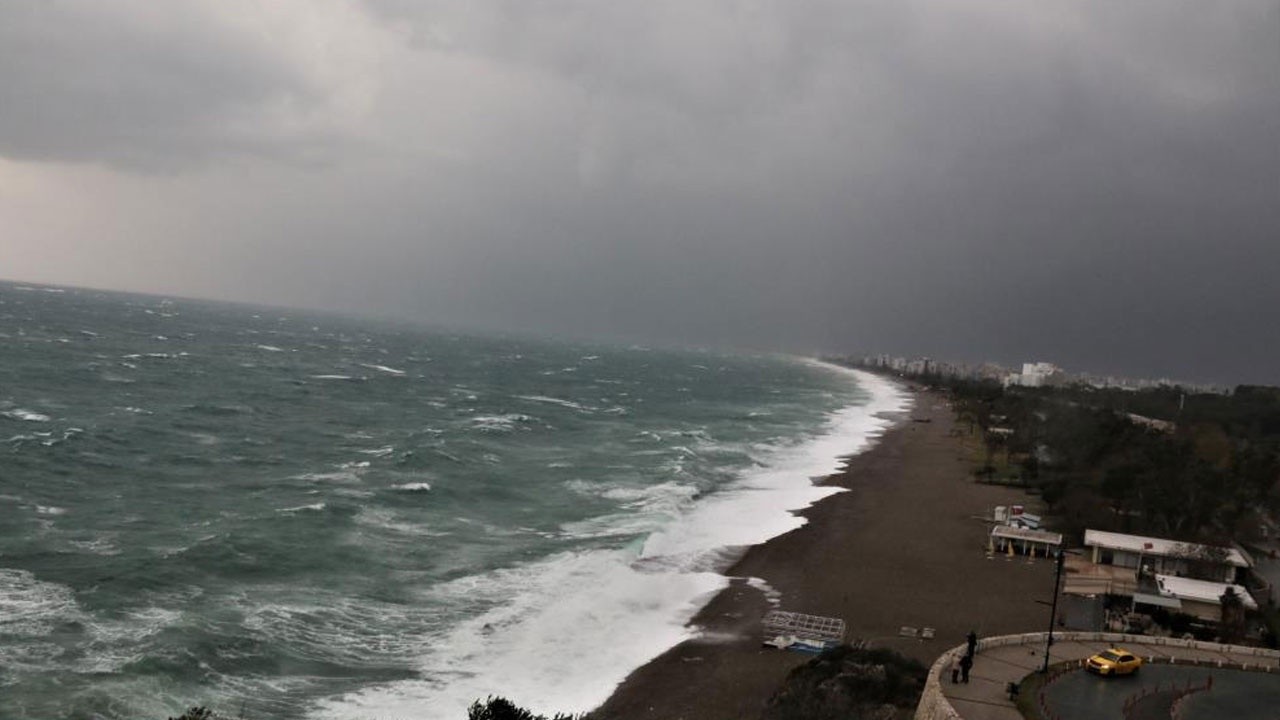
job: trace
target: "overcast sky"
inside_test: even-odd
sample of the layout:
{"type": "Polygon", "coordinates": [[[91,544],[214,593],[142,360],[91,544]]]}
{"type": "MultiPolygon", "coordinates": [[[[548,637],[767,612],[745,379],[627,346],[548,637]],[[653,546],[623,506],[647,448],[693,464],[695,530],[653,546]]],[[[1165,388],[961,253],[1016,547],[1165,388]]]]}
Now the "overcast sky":
{"type": "Polygon", "coordinates": [[[880,0],[363,0],[6,0],[0,4],[0,278],[341,310],[457,326],[810,352],[866,350],[976,361],[1050,360],[1073,369],[1229,382],[1280,382],[1280,3],[1276,0],[880,0]]]}

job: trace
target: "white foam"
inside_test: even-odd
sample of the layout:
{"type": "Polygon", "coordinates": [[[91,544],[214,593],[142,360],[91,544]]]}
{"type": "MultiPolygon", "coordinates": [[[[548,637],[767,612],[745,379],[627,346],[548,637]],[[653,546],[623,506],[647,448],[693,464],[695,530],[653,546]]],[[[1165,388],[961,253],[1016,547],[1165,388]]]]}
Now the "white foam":
{"type": "Polygon", "coordinates": [[[423,492],[430,491],[431,487],[430,483],[424,482],[409,482],[401,484],[395,485],[394,484],[393,489],[409,492],[423,492]]]}
{"type": "Polygon", "coordinates": [[[337,472],[311,473],[305,473],[293,476],[290,478],[316,483],[356,483],[360,482],[360,477],[358,472],[354,472],[352,468],[345,468],[337,472]]]}
{"type": "Polygon", "coordinates": [[[110,539],[104,538],[97,538],[92,540],[76,540],[70,541],[71,545],[92,554],[104,556],[109,556],[118,555],[121,551],[110,539]]]}
{"type": "Polygon", "coordinates": [[[424,602],[451,605],[464,600],[497,606],[430,643],[418,669],[427,680],[380,685],[319,704],[316,718],[384,717],[459,718],[474,700],[498,693],[540,713],[591,709],[603,702],[632,669],[695,633],[685,625],[706,599],[726,585],[726,578],[712,573],[655,575],[631,564],[624,550],[560,554],[536,564],[462,579],[434,590],[424,602]]]}
{"type": "Polygon", "coordinates": [[[527,415],[516,413],[509,413],[500,415],[478,416],[472,417],[469,421],[473,428],[482,432],[502,433],[510,432],[525,424],[532,423],[536,419],[527,415]]]}
{"type": "Polygon", "coordinates": [[[325,509],[326,505],[324,502],[277,509],[277,513],[294,514],[305,511],[321,511],[325,509]]]}
{"type": "Polygon", "coordinates": [[[0,568],[0,636],[36,637],[48,634],[58,622],[79,619],[82,614],[69,587],[39,580],[30,571],[4,568],[0,568]]]}
{"type": "Polygon", "coordinates": [[[895,421],[884,415],[907,410],[911,399],[894,384],[868,373],[820,363],[824,367],[850,375],[871,395],[866,404],[844,408],[832,414],[823,435],[763,459],[763,464],[750,471],[728,491],[714,495],[697,504],[692,512],[670,527],[648,537],[642,553],[646,557],[661,557],[696,566],[706,555],[718,553],[727,547],[754,545],[803,526],[806,521],[793,513],[835,493],[841,488],[815,485],[812,481],[835,473],[843,465],[843,458],[862,452],[895,421]]]}
{"type": "Polygon", "coordinates": [[[579,403],[555,397],[535,395],[517,395],[515,398],[536,402],[556,405],[584,412],[591,412],[595,409],[583,405],[579,403]]]}
{"type": "MultiPolygon", "coordinates": [[[[694,487],[673,481],[644,489],[570,480],[569,489],[615,501],[635,511],[562,526],[563,535],[582,537],[658,531],[624,549],[564,553],[530,564],[463,578],[427,591],[422,604],[448,609],[482,608],[481,612],[442,635],[428,637],[417,669],[424,679],[383,684],[319,703],[314,716],[321,718],[382,717],[461,718],[470,702],[497,693],[538,713],[585,712],[597,707],[632,670],[698,631],[686,624],[703,604],[729,580],[710,568],[723,568],[726,548],[762,542],[804,524],[792,512],[840,490],[813,485],[812,479],[831,474],[841,466],[841,458],[863,450],[893,422],[880,414],[907,409],[910,398],[893,384],[868,374],[827,366],[853,376],[871,396],[866,404],[833,412],[821,437],[765,456],[763,463],[724,491],[696,500],[694,487]]],[[[360,522],[398,529],[393,519],[361,512],[360,522]]],[[[511,427],[514,423],[506,417],[498,424],[490,418],[472,418],[473,424],[511,427]]],[[[747,581],[776,603],[776,592],[757,579],[747,581]]]]}
{"type": "Polygon", "coordinates": [[[405,371],[381,365],[371,364],[361,364],[362,367],[379,371],[394,376],[402,376],[407,375],[405,371]]]}
{"type": "Polygon", "coordinates": [[[49,422],[51,418],[47,415],[40,413],[20,408],[16,409],[0,412],[0,416],[15,420],[29,422],[49,422]]]}
{"type": "Polygon", "coordinates": [[[258,349],[269,352],[285,352],[282,348],[275,346],[263,344],[258,344],[254,346],[258,349]]]}
{"type": "Polygon", "coordinates": [[[360,525],[412,537],[427,537],[440,535],[439,531],[434,531],[424,524],[407,520],[400,514],[393,510],[366,507],[360,510],[355,518],[355,522],[360,525]]]}

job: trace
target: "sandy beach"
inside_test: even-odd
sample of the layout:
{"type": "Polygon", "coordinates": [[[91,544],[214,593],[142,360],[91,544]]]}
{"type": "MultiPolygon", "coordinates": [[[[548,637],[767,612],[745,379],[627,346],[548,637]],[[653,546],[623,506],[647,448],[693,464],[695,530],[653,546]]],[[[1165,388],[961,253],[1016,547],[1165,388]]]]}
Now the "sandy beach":
{"type": "MultiPolygon", "coordinates": [[[[1024,502],[1029,498],[1016,489],[975,484],[968,474],[970,463],[959,438],[953,435],[953,414],[939,394],[916,391],[910,418],[887,432],[871,450],[851,458],[843,470],[823,481],[849,489],[823,500],[802,513],[808,524],[751,549],[726,573],[734,577],[763,579],[777,594],[780,609],[844,618],[851,638],[867,640],[874,646],[890,647],[927,664],[946,649],[960,643],[972,628],[982,635],[1045,629],[1050,609],[1035,601],[1052,597],[1052,563],[985,556],[987,524],[980,519],[996,505],[1024,502]],[[933,640],[900,637],[902,626],[935,628],[933,640]]],[[[632,673],[591,717],[600,720],[648,718],[712,720],[755,717],[791,669],[811,656],[761,647],[759,620],[771,607],[764,593],[737,579],[694,618],[700,636],[677,646],[632,673]]]]}

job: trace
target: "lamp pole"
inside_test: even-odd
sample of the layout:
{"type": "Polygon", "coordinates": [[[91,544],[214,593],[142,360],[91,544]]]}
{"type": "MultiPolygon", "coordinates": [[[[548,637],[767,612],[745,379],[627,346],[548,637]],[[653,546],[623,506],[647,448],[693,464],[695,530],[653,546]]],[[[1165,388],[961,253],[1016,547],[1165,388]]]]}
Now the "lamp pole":
{"type": "Polygon", "coordinates": [[[1060,547],[1058,550],[1056,560],[1055,583],[1054,592],[1049,623],[1046,646],[1043,665],[1041,672],[1047,675],[1050,662],[1050,652],[1053,642],[1053,633],[1056,620],[1056,609],[1058,601],[1065,556],[1064,550],[1060,547]]]}

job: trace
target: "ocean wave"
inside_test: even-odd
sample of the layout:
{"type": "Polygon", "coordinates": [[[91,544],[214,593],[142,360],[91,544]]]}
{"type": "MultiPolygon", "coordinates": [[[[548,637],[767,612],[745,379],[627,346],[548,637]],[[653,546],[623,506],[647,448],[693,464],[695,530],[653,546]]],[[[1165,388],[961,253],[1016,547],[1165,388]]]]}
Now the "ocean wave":
{"type": "Polygon", "coordinates": [[[51,420],[50,416],[37,412],[20,408],[0,412],[0,416],[8,418],[12,420],[27,422],[32,422],[45,423],[51,420]]]}
{"type": "Polygon", "coordinates": [[[88,553],[101,556],[113,556],[121,554],[121,550],[112,540],[104,538],[97,538],[90,540],[75,540],[69,541],[70,545],[88,553]]]}
{"type": "Polygon", "coordinates": [[[279,508],[275,512],[286,514],[295,514],[306,511],[316,512],[323,511],[326,507],[326,503],[322,502],[291,507],[279,508]]]}
{"type": "Polygon", "coordinates": [[[333,592],[313,591],[300,598],[293,589],[268,587],[242,600],[243,626],[256,638],[267,646],[281,649],[291,656],[351,668],[382,668],[407,667],[423,650],[423,637],[436,621],[436,615],[431,608],[346,596],[333,592]]]}
{"type": "Polygon", "coordinates": [[[289,478],[313,483],[358,483],[361,481],[360,474],[355,471],[363,468],[347,467],[335,472],[309,472],[292,476],[289,478]]]}
{"type": "Polygon", "coordinates": [[[537,418],[529,415],[517,413],[506,413],[508,414],[475,416],[468,421],[472,428],[481,432],[490,433],[509,433],[519,429],[528,429],[529,425],[537,422],[537,418]]]}
{"type": "MultiPolygon", "coordinates": [[[[0,568],[0,636],[23,638],[33,638],[49,635],[60,623],[82,620],[83,613],[75,600],[72,589],[64,585],[40,580],[30,571],[4,568],[0,568]]],[[[0,655],[5,651],[0,643],[0,655]]]]}
{"type": "Polygon", "coordinates": [[[407,375],[405,371],[382,365],[370,364],[361,364],[361,367],[378,371],[390,375],[399,377],[407,375]]]}
{"type": "Polygon", "coordinates": [[[548,396],[534,395],[515,395],[516,398],[539,403],[556,405],[586,413],[594,412],[596,408],[589,407],[573,401],[548,396]]]}
{"type": "Polygon", "coordinates": [[[408,482],[400,484],[394,485],[393,484],[392,489],[407,492],[426,492],[431,490],[431,484],[427,482],[408,482]]]}
{"type": "Polygon", "coordinates": [[[426,679],[375,686],[319,703],[319,718],[380,717],[421,717],[427,707],[431,718],[461,717],[471,701],[497,692],[536,712],[587,711],[599,705],[632,669],[695,633],[686,624],[704,600],[727,584],[726,578],[710,573],[652,573],[633,567],[630,554],[619,550],[560,554],[532,564],[465,578],[431,589],[424,599],[434,606],[448,608],[479,607],[481,611],[443,633],[429,635],[415,664],[426,679]]]}
{"type": "Polygon", "coordinates": [[[360,510],[355,517],[356,524],[367,527],[413,537],[424,537],[437,536],[443,534],[420,522],[412,522],[394,510],[386,508],[375,508],[367,507],[360,510]]]}

